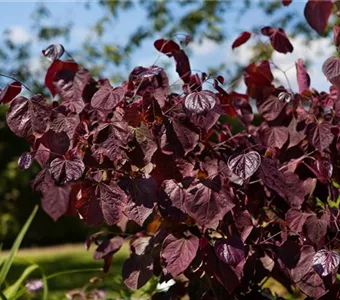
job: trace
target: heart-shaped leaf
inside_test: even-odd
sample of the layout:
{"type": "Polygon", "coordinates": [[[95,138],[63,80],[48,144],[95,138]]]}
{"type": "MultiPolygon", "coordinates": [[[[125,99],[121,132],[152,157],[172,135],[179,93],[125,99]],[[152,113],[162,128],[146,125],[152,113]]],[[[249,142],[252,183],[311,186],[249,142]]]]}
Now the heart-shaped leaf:
{"type": "Polygon", "coordinates": [[[194,113],[199,114],[209,111],[213,109],[215,105],[217,100],[216,95],[212,92],[208,90],[205,90],[201,91],[193,92],[187,95],[184,100],[184,104],[185,108],[194,113]]]}
{"type": "Polygon", "coordinates": [[[261,156],[255,151],[250,151],[250,152],[243,154],[241,154],[237,156],[232,158],[230,157],[227,164],[229,169],[236,175],[244,180],[250,177],[256,172],[259,167],[261,163],[261,156]]]}
{"type": "Polygon", "coordinates": [[[313,267],[316,272],[321,276],[326,276],[332,273],[337,270],[340,262],[340,256],[337,252],[333,251],[330,251],[323,249],[315,253],[315,254],[313,258],[313,267]]]}

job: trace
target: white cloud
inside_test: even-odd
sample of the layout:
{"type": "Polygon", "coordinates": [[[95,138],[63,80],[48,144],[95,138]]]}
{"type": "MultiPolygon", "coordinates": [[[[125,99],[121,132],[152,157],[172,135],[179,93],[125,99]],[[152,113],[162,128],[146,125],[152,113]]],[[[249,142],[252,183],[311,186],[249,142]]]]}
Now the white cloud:
{"type": "Polygon", "coordinates": [[[16,25],[9,28],[8,32],[8,36],[10,40],[14,43],[21,44],[25,43],[31,40],[32,38],[31,34],[22,26],[20,26],[16,25]]]}
{"type": "Polygon", "coordinates": [[[192,50],[193,56],[203,56],[211,54],[217,50],[220,49],[221,46],[215,42],[211,40],[204,38],[206,39],[203,39],[202,43],[200,43],[197,41],[195,41],[189,44],[189,48],[192,50]]]}

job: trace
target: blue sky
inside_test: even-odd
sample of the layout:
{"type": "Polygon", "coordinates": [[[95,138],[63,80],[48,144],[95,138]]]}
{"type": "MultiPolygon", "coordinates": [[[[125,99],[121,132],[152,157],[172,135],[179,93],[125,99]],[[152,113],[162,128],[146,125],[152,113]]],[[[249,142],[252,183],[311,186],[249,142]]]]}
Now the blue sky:
{"type": "MultiPolygon", "coordinates": [[[[226,22],[223,26],[231,35],[229,40],[221,45],[204,39],[201,44],[194,40],[189,46],[190,58],[192,69],[204,71],[210,66],[215,66],[222,62],[229,66],[237,61],[246,64],[251,56],[251,42],[233,51],[231,49],[231,43],[242,30],[250,30],[255,27],[260,28],[272,21],[256,8],[242,15],[236,15],[234,11],[226,11],[226,22]]],[[[85,9],[85,1],[42,1],[52,14],[46,22],[50,24],[65,24],[72,21],[73,27],[69,41],[57,40],[53,43],[61,43],[71,52],[79,48],[82,43],[90,33],[89,29],[104,13],[103,8],[95,3],[91,3],[91,9],[85,9]]],[[[11,37],[14,42],[19,44],[26,41],[31,40],[34,46],[32,56],[32,69],[37,70],[41,68],[41,50],[48,45],[39,43],[34,39],[31,16],[39,1],[0,1],[1,21],[0,33],[6,29],[11,29],[11,37]]],[[[306,47],[300,38],[290,39],[294,47],[294,53],[285,55],[278,53],[274,54],[273,60],[280,68],[286,70],[292,87],[296,90],[296,77],[294,65],[298,58],[311,59],[315,62],[309,71],[312,78],[312,86],[319,90],[328,90],[329,86],[321,71],[321,66],[324,60],[332,54],[333,48],[329,46],[329,39],[322,38],[312,42],[310,46],[306,47]]],[[[120,42],[125,43],[130,35],[137,26],[146,21],[145,13],[143,9],[137,7],[133,10],[122,14],[117,18],[113,18],[105,36],[106,41],[120,42]]],[[[153,46],[153,40],[147,40],[143,44],[131,58],[131,65],[142,65],[147,66],[152,64],[159,55],[153,46]]],[[[295,0],[286,10],[296,10],[302,19],[305,1],[295,0]]],[[[286,86],[285,78],[282,73],[274,70],[274,75],[286,86]]],[[[168,61],[167,57],[162,56],[157,63],[161,65],[168,61]]],[[[176,80],[174,68],[169,71],[171,80],[176,80]]],[[[176,9],[175,15],[181,15],[184,11],[176,9]]],[[[242,85],[239,89],[243,89],[242,85]]]]}

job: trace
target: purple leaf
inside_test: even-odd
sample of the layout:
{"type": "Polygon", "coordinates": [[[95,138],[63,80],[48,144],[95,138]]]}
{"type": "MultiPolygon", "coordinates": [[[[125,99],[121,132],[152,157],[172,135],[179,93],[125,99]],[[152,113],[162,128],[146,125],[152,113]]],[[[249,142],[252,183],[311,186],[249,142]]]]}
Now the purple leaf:
{"type": "Polygon", "coordinates": [[[185,154],[186,155],[195,148],[198,143],[199,139],[199,134],[193,130],[195,129],[189,127],[189,124],[178,119],[173,119],[172,124],[174,130],[176,135],[182,146],[185,154]]]}
{"type": "Polygon", "coordinates": [[[23,152],[19,158],[18,161],[18,165],[20,169],[27,169],[31,166],[33,161],[32,156],[30,152],[23,152]]]}
{"type": "Polygon", "coordinates": [[[221,261],[229,265],[236,266],[244,257],[244,245],[241,239],[240,239],[236,236],[232,236],[225,240],[224,239],[220,239],[216,241],[214,247],[216,255],[221,261]]]}
{"type": "Polygon", "coordinates": [[[76,209],[83,220],[87,225],[91,226],[96,225],[94,226],[100,225],[103,221],[103,213],[100,205],[100,201],[99,197],[95,193],[95,186],[91,185],[86,181],[81,184],[81,187],[77,195],[77,201],[75,205],[75,209],[76,209]]]}
{"type": "Polygon", "coordinates": [[[129,181],[123,184],[127,185],[124,188],[128,196],[128,202],[126,208],[125,213],[129,219],[134,221],[141,226],[153,211],[154,205],[158,200],[158,189],[156,183],[153,178],[138,178],[133,180],[129,180],[129,181]]]}
{"type": "Polygon", "coordinates": [[[71,186],[68,185],[64,186],[59,186],[51,185],[48,189],[43,192],[43,196],[41,202],[42,207],[47,214],[55,221],[56,221],[63,215],[67,212],[69,205],[71,189],[71,186]]]}
{"type": "Polygon", "coordinates": [[[50,121],[51,107],[44,98],[40,95],[35,95],[30,100],[24,97],[18,97],[13,101],[11,103],[7,115],[7,123],[13,133],[20,137],[28,137],[33,134],[40,135],[44,133],[48,129],[50,121]]]}
{"type": "Polygon", "coordinates": [[[102,110],[112,110],[117,104],[123,100],[125,95],[125,91],[124,88],[120,87],[112,88],[112,87],[107,79],[102,86],[100,88],[93,96],[91,100],[91,103],[92,107],[102,110]]]}
{"type": "MultiPolygon", "coordinates": [[[[57,133],[52,130],[49,130],[42,136],[41,141],[42,145],[47,149],[48,149],[52,152],[60,155],[64,155],[68,150],[70,146],[70,140],[68,136],[64,131],[57,133]]],[[[44,150],[43,148],[42,151],[44,150]]]]}
{"type": "Polygon", "coordinates": [[[113,225],[118,223],[121,219],[123,215],[123,212],[126,206],[127,201],[127,197],[123,190],[112,180],[109,184],[99,183],[100,202],[99,203],[101,208],[104,219],[108,225],[113,225]]]}
{"type": "Polygon", "coordinates": [[[261,164],[261,156],[255,151],[250,151],[250,152],[243,154],[241,154],[235,157],[229,157],[228,162],[227,164],[229,169],[237,176],[245,180],[253,175],[257,170],[261,164]]]}
{"type": "Polygon", "coordinates": [[[263,139],[265,143],[266,146],[269,147],[281,149],[287,141],[289,136],[287,127],[281,126],[271,126],[273,127],[268,127],[263,130],[263,139]]]}
{"type": "Polygon", "coordinates": [[[323,35],[328,23],[328,20],[332,12],[333,5],[332,1],[328,0],[319,1],[317,0],[309,0],[306,4],[304,11],[304,15],[306,19],[309,24],[319,35],[323,35]]]}
{"type": "Polygon", "coordinates": [[[234,41],[232,45],[232,49],[236,48],[242,45],[247,42],[250,38],[251,37],[251,33],[250,33],[246,31],[245,31],[241,33],[234,41]]]}
{"type": "Polygon", "coordinates": [[[183,189],[180,185],[180,184],[171,179],[172,180],[166,180],[162,183],[162,187],[164,192],[166,196],[170,201],[173,206],[177,208],[183,212],[185,212],[185,202],[184,204],[185,198],[185,193],[183,189]]]}
{"type": "Polygon", "coordinates": [[[293,47],[286,35],[285,31],[281,28],[264,27],[260,30],[262,34],[269,37],[270,38],[270,42],[273,48],[277,51],[285,54],[289,52],[293,52],[293,47]]]}
{"type": "Polygon", "coordinates": [[[297,80],[299,89],[299,93],[303,93],[305,91],[309,90],[310,84],[310,77],[309,75],[302,59],[298,59],[297,63],[295,64],[297,75],[297,80]]]}
{"type": "Polygon", "coordinates": [[[42,50],[42,54],[50,61],[52,62],[59,59],[64,53],[65,51],[64,47],[60,44],[53,44],[49,46],[44,50],[42,50]]]}
{"type": "Polygon", "coordinates": [[[326,276],[332,273],[337,271],[340,261],[340,256],[337,252],[333,251],[330,251],[323,249],[315,253],[314,257],[313,258],[313,267],[316,272],[321,276],[326,276]]]}
{"type": "Polygon", "coordinates": [[[310,143],[318,150],[322,152],[323,151],[329,147],[332,142],[334,138],[334,136],[331,131],[331,129],[332,125],[328,122],[324,121],[320,123],[314,123],[310,124],[307,128],[307,135],[310,143]]]}
{"type": "Polygon", "coordinates": [[[148,164],[151,160],[158,147],[154,137],[152,133],[150,131],[147,125],[143,122],[141,122],[141,125],[135,129],[135,136],[137,141],[143,152],[144,156],[144,164],[148,164]]]}
{"type": "Polygon", "coordinates": [[[325,213],[319,218],[315,215],[309,216],[305,222],[304,227],[305,235],[311,242],[317,246],[318,246],[324,242],[325,236],[327,232],[327,225],[328,223],[327,218],[327,214],[325,213]]]}
{"type": "Polygon", "coordinates": [[[234,203],[231,197],[227,192],[225,188],[221,186],[220,180],[217,178],[213,180],[207,180],[195,181],[189,188],[186,192],[185,197],[185,205],[187,213],[198,222],[198,224],[207,228],[215,224],[222,219],[224,215],[234,207],[234,203]]]}
{"type": "Polygon", "coordinates": [[[199,239],[195,236],[191,234],[187,236],[183,237],[177,237],[170,233],[163,242],[161,252],[161,256],[165,261],[165,269],[174,277],[180,274],[186,270],[196,255],[198,249],[199,243],[199,239]]]}
{"type": "Polygon", "coordinates": [[[272,121],[276,119],[280,114],[287,104],[276,97],[272,95],[270,95],[267,99],[257,106],[260,113],[266,121],[272,121]]]}
{"type": "Polygon", "coordinates": [[[323,63],[322,70],[328,81],[329,80],[339,91],[340,87],[340,58],[338,57],[334,57],[334,56],[329,58],[323,63]]]}
{"type": "Polygon", "coordinates": [[[65,73],[60,74],[54,78],[54,85],[62,100],[62,104],[70,111],[78,114],[81,113],[85,106],[83,95],[84,90],[90,79],[89,71],[85,69],[80,69],[74,74],[63,74],[65,73]]]}
{"type": "Polygon", "coordinates": [[[85,169],[85,166],[83,162],[80,158],[75,157],[75,158],[69,160],[60,158],[57,158],[52,161],[50,165],[50,171],[53,178],[58,182],[62,184],[66,183],[67,182],[76,180],[80,178],[85,169]]]}
{"type": "Polygon", "coordinates": [[[122,275],[125,285],[131,289],[135,290],[142,287],[150,280],[153,275],[153,259],[151,255],[147,254],[142,255],[138,255],[133,252],[130,257],[124,262],[122,270],[122,275]]]}
{"type": "Polygon", "coordinates": [[[294,282],[299,282],[306,274],[312,270],[313,258],[315,254],[315,249],[311,246],[307,245],[302,247],[300,251],[300,257],[295,267],[292,271],[291,275],[294,282]]]}
{"type": "Polygon", "coordinates": [[[2,91],[0,88],[0,105],[1,103],[5,104],[10,102],[18,95],[19,95],[22,89],[22,86],[20,82],[15,81],[11,83],[6,85],[6,86],[2,91]]]}
{"type": "Polygon", "coordinates": [[[207,112],[213,109],[217,101],[216,95],[212,92],[208,90],[204,90],[202,91],[192,92],[185,97],[184,101],[184,105],[186,109],[191,112],[196,114],[200,114],[206,112],[207,112]]]}
{"type": "Polygon", "coordinates": [[[311,216],[311,214],[309,213],[300,212],[300,211],[294,208],[292,208],[286,213],[285,218],[286,222],[287,221],[289,228],[293,231],[297,233],[301,233],[303,229],[303,226],[309,216],[311,216]]]}
{"type": "Polygon", "coordinates": [[[73,114],[65,115],[61,113],[57,113],[53,119],[52,123],[51,124],[50,129],[56,133],[63,132],[67,134],[70,139],[72,139],[75,132],[75,130],[80,122],[80,120],[78,114],[73,114]]]}
{"type": "Polygon", "coordinates": [[[111,255],[117,252],[122,246],[124,242],[124,239],[118,235],[110,240],[108,239],[103,240],[99,246],[96,249],[93,255],[93,258],[96,260],[102,259],[109,255],[111,255]]]}

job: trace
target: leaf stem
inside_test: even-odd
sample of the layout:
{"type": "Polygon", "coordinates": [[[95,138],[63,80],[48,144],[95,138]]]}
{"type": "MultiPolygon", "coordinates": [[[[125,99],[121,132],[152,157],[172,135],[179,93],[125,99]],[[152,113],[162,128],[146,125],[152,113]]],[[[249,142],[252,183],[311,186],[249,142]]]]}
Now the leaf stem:
{"type": "Polygon", "coordinates": [[[14,77],[10,76],[11,75],[6,75],[2,73],[0,73],[0,76],[11,79],[18,82],[24,87],[25,87],[25,89],[33,94],[32,90],[29,88],[22,82],[14,77]]]}

